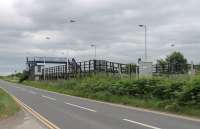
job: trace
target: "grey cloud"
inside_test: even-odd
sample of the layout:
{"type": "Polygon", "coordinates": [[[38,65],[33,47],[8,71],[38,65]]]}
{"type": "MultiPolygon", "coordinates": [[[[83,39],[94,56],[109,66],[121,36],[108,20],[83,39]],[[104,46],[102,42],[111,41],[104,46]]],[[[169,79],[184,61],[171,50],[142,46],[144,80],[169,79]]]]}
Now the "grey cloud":
{"type": "Polygon", "coordinates": [[[2,62],[0,62],[0,73],[6,73],[13,72],[14,69],[22,70],[26,56],[66,56],[70,55],[75,57],[79,60],[84,60],[93,58],[93,49],[89,46],[95,43],[97,46],[97,54],[100,59],[106,59],[123,63],[136,62],[138,57],[143,57],[144,53],[144,29],[137,26],[140,24],[147,24],[148,30],[148,48],[149,58],[155,61],[157,59],[165,56],[174,50],[178,50],[184,53],[186,57],[196,62],[200,62],[198,55],[199,46],[200,20],[198,12],[200,11],[198,6],[200,3],[198,0],[161,0],[163,1],[157,0],[152,1],[148,0],[84,0],[61,0],[57,1],[53,0],[15,0],[12,4],[12,11],[8,10],[8,17],[0,12],[0,16],[4,16],[6,19],[0,19],[0,55],[2,62]],[[78,22],[72,23],[68,22],[71,18],[78,22]],[[172,42],[176,47],[174,48],[169,47],[172,42]],[[45,39],[50,36],[49,40],[45,39]]]}

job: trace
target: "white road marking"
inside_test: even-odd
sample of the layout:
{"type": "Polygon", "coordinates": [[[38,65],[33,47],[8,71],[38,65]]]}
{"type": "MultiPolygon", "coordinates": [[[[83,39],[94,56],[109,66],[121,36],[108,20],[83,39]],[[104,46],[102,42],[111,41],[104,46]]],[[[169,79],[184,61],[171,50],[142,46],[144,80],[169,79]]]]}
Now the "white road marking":
{"type": "Polygon", "coordinates": [[[97,112],[95,110],[84,107],[77,105],[65,102],[64,101],[65,104],[76,107],[82,109],[87,110],[93,112],[97,112]]]}
{"type": "Polygon", "coordinates": [[[36,95],[37,93],[33,91],[29,91],[29,93],[36,95]]]}
{"type": "Polygon", "coordinates": [[[49,97],[44,95],[42,95],[42,97],[55,101],[57,100],[54,98],[49,97]]]}
{"type": "Polygon", "coordinates": [[[154,126],[153,126],[145,124],[135,121],[127,119],[122,119],[125,121],[129,122],[140,125],[146,127],[154,129],[162,129],[154,126]]]}

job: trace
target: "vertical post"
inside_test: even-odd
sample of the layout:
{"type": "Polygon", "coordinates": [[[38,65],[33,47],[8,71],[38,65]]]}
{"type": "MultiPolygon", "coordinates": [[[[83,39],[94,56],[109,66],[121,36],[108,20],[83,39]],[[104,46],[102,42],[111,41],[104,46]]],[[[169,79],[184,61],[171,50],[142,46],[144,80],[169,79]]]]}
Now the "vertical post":
{"type": "Polygon", "coordinates": [[[95,73],[96,71],[96,60],[93,60],[94,70],[95,73]]]}
{"type": "Polygon", "coordinates": [[[94,46],[95,52],[95,60],[96,58],[96,45],[94,46]]]}
{"type": "Polygon", "coordinates": [[[94,59],[96,59],[96,44],[91,44],[91,47],[94,47],[94,51],[95,52],[94,55],[95,53],[94,57],[95,55],[94,59]]]}
{"type": "Polygon", "coordinates": [[[65,79],[67,79],[67,62],[65,65],[65,69],[64,76],[65,74],[65,79]]]}
{"type": "Polygon", "coordinates": [[[107,66],[107,61],[104,62],[106,63],[105,70],[106,74],[107,73],[107,69],[108,65],[107,66]]]}
{"type": "Polygon", "coordinates": [[[44,62],[43,66],[44,64],[44,69],[43,67],[44,71],[43,75],[44,73],[43,77],[44,75],[44,81],[45,79],[45,73],[46,75],[45,70],[45,57],[43,57],[44,62]]]}
{"type": "Polygon", "coordinates": [[[139,77],[138,66],[136,64],[135,69],[136,77],[139,77]]]}
{"type": "Polygon", "coordinates": [[[132,65],[130,63],[129,66],[129,70],[130,80],[131,78],[131,69],[132,65]]]}
{"type": "Polygon", "coordinates": [[[112,65],[113,69],[112,67],[113,73],[115,73],[114,64],[112,61],[112,65]]]}
{"type": "Polygon", "coordinates": [[[91,65],[90,67],[91,63],[91,60],[89,60],[89,75],[90,73],[90,69],[91,65]]]}
{"type": "Polygon", "coordinates": [[[144,26],[145,30],[145,59],[147,62],[147,29],[146,25],[144,26]]]}
{"type": "Polygon", "coordinates": [[[85,60],[84,62],[84,75],[85,73],[85,60]]]}
{"type": "Polygon", "coordinates": [[[144,27],[145,31],[145,59],[147,62],[147,26],[145,25],[139,25],[139,27],[144,27]]]}

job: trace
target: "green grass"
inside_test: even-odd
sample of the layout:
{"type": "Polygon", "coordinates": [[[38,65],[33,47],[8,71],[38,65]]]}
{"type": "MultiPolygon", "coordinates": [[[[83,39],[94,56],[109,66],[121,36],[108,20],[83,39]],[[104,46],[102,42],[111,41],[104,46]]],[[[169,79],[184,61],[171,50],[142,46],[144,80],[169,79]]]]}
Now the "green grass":
{"type": "Polygon", "coordinates": [[[200,118],[200,76],[177,75],[168,77],[164,76],[163,77],[143,78],[138,79],[136,78],[122,78],[100,75],[89,77],[73,80],[43,81],[25,81],[22,83],[30,86],[47,90],[65,94],[70,95],[93,99],[103,101],[138,107],[168,112],[185,115],[194,116],[200,118]]]}
{"type": "Polygon", "coordinates": [[[0,90],[0,119],[5,118],[9,116],[13,115],[20,110],[20,108],[12,98],[12,97],[9,96],[6,92],[1,89],[0,90]]]}
{"type": "Polygon", "coordinates": [[[4,80],[15,83],[18,83],[20,78],[16,76],[0,76],[0,79],[4,80]]]}

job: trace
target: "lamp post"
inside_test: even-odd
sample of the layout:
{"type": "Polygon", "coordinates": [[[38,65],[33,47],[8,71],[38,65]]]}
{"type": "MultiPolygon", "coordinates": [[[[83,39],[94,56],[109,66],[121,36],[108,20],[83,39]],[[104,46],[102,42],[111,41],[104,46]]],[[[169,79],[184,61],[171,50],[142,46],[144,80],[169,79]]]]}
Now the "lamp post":
{"type": "MultiPolygon", "coordinates": [[[[71,24],[73,24],[77,22],[77,20],[73,19],[68,20],[70,21],[66,21],[69,22],[71,24]]],[[[66,52],[68,57],[69,59],[70,57],[70,49],[68,47],[66,52]]],[[[67,46],[68,46],[68,45],[67,44],[67,46]]]]}
{"type": "Polygon", "coordinates": [[[96,45],[95,44],[91,44],[91,47],[94,47],[94,56],[96,60],[96,45]]]}
{"type": "Polygon", "coordinates": [[[145,30],[145,59],[147,62],[147,26],[145,25],[139,25],[139,27],[143,27],[145,30]]]}
{"type": "Polygon", "coordinates": [[[46,80],[46,76],[45,67],[45,63],[46,61],[44,56],[43,59],[44,63],[43,61],[44,69],[44,74],[43,77],[44,75],[44,80],[46,80]]]}
{"type": "MultiPolygon", "coordinates": [[[[43,60],[44,69],[43,67],[44,71],[44,75],[43,76],[44,80],[46,80],[46,73],[45,69],[46,61],[46,57],[44,55],[43,60]]],[[[51,38],[52,37],[47,37],[49,36],[45,37],[46,40],[50,40],[51,38]]]]}
{"type": "MultiPolygon", "coordinates": [[[[175,58],[174,58],[172,63],[170,63],[172,66],[172,72],[175,72],[175,68],[176,62],[175,58]]],[[[171,44],[170,46],[172,47],[172,53],[171,53],[172,55],[174,51],[173,48],[175,48],[175,44],[171,44]]]]}

